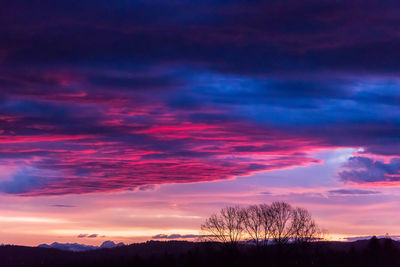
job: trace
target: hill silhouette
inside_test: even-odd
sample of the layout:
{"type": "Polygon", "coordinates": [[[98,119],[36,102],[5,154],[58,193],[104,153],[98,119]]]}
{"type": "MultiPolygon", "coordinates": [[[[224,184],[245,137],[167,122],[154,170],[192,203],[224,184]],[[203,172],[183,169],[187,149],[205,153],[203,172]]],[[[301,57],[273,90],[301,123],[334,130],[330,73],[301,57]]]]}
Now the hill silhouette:
{"type": "Polygon", "coordinates": [[[39,266],[43,267],[52,266],[95,266],[99,267],[106,266],[202,266],[210,267],[217,266],[269,266],[273,267],[284,266],[358,266],[362,267],[375,266],[400,266],[400,243],[390,239],[373,239],[350,242],[315,242],[303,245],[295,244],[290,244],[282,246],[272,245],[265,247],[257,247],[250,245],[242,244],[234,248],[225,246],[214,242],[202,243],[182,241],[153,241],[111,248],[106,248],[80,252],[65,251],[53,248],[14,246],[9,245],[0,247],[0,266],[11,267],[30,266],[34,267],[39,266]]]}

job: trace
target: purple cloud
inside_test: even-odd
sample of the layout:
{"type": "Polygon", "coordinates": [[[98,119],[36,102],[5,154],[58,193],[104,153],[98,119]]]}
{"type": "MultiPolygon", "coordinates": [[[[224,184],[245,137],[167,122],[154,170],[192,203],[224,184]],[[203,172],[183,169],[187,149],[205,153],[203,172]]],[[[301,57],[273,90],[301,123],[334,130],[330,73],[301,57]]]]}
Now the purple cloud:
{"type": "Polygon", "coordinates": [[[338,189],[336,190],[329,190],[328,192],[329,194],[338,195],[369,195],[378,194],[381,192],[372,190],[354,189],[338,189]]]}
{"type": "Polygon", "coordinates": [[[395,158],[391,159],[389,163],[384,163],[384,162],[365,157],[351,157],[348,161],[343,167],[347,169],[339,173],[340,178],[344,181],[349,182],[362,183],[385,182],[393,182],[400,181],[400,158],[395,158]]]}
{"type": "Polygon", "coordinates": [[[87,236],[89,238],[94,238],[98,237],[98,234],[92,234],[87,236]]]}
{"type": "Polygon", "coordinates": [[[81,238],[94,238],[98,237],[98,234],[89,234],[91,235],[87,234],[80,234],[76,237],[81,238]]]}

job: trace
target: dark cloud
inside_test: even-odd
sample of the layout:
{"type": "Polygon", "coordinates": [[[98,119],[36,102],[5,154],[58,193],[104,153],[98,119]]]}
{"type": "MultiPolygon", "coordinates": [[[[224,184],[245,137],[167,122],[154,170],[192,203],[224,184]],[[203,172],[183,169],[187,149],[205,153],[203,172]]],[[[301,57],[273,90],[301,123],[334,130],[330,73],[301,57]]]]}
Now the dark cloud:
{"type": "Polygon", "coordinates": [[[91,235],[87,234],[80,234],[76,237],[81,238],[96,238],[100,235],[96,234],[89,234],[91,235]]]}
{"type": "Polygon", "coordinates": [[[154,185],[149,184],[149,185],[140,186],[138,189],[141,191],[152,191],[156,190],[156,186],[154,185]]]}
{"type": "Polygon", "coordinates": [[[348,182],[362,183],[385,182],[395,182],[400,180],[400,158],[393,158],[387,163],[369,158],[365,157],[351,157],[348,161],[344,166],[347,170],[345,170],[339,173],[342,180],[348,182]]]}
{"type": "Polygon", "coordinates": [[[338,195],[369,195],[378,194],[381,192],[372,190],[354,189],[338,189],[336,190],[329,190],[328,192],[329,194],[338,195]]]}
{"type": "Polygon", "coordinates": [[[396,1],[388,1],[383,4],[378,0],[358,1],[309,1],[305,3],[294,3],[287,1],[255,1],[251,3],[247,1],[237,1],[228,3],[217,1],[194,2],[190,0],[178,2],[160,2],[144,3],[140,1],[99,4],[95,6],[89,1],[82,1],[78,4],[48,3],[44,2],[36,6],[26,0],[24,5],[6,4],[0,14],[2,25],[9,25],[2,28],[4,61],[11,64],[62,63],[76,63],[84,64],[97,63],[103,65],[129,65],[133,62],[141,62],[145,64],[182,63],[200,65],[219,71],[244,74],[309,71],[318,69],[329,70],[395,72],[399,66],[397,60],[399,39],[396,30],[400,23],[397,14],[399,8],[396,1]]]}
{"type": "Polygon", "coordinates": [[[98,237],[98,234],[92,234],[87,236],[89,238],[94,238],[98,237]]]}

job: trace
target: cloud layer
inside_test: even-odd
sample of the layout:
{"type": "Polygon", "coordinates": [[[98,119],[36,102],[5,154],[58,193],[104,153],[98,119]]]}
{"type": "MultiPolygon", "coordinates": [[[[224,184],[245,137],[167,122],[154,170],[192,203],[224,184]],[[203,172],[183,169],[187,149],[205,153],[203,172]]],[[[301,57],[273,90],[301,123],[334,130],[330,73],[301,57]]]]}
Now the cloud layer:
{"type": "Polygon", "coordinates": [[[373,195],[378,194],[381,192],[372,190],[354,189],[337,189],[335,190],[329,190],[328,193],[334,195],[345,195],[343,196],[350,195],[373,195]]]}
{"type": "MultiPolygon", "coordinates": [[[[91,1],[67,2],[45,0],[39,6],[30,1],[4,4],[0,12],[1,29],[0,62],[0,165],[9,167],[11,173],[0,178],[0,192],[21,195],[53,195],[125,190],[142,190],[158,184],[209,181],[249,175],[255,172],[321,163],[310,155],[313,151],[341,147],[362,147],[366,153],[395,157],[399,155],[400,113],[397,107],[400,102],[399,60],[399,4],[395,1],[313,1],[305,3],[292,3],[284,1],[235,1],[228,3],[221,1],[167,1],[98,1],[94,7],[91,1]]],[[[396,160],[389,164],[365,163],[363,172],[352,170],[341,173],[342,179],[361,183],[378,180],[397,181],[396,160]]]]}

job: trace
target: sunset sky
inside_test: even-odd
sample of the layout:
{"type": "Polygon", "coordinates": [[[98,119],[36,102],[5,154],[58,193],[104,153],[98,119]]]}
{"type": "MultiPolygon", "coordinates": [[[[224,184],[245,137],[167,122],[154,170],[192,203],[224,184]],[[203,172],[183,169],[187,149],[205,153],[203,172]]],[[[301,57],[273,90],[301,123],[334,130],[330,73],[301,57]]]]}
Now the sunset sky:
{"type": "Polygon", "coordinates": [[[98,245],[107,240],[129,243],[149,240],[190,239],[199,233],[200,224],[212,213],[227,205],[244,205],[285,201],[308,209],[331,239],[372,235],[400,235],[400,6],[398,1],[358,0],[307,0],[303,1],[207,0],[71,0],[4,1],[0,5],[0,243],[28,245],[57,242],[73,242],[98,245]]]}

